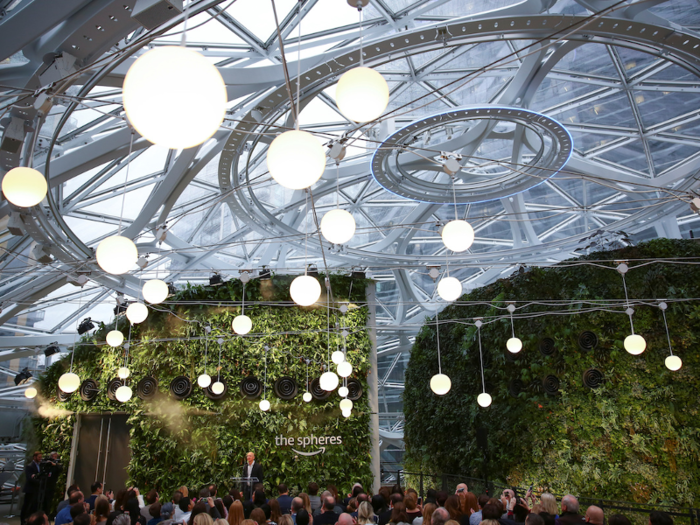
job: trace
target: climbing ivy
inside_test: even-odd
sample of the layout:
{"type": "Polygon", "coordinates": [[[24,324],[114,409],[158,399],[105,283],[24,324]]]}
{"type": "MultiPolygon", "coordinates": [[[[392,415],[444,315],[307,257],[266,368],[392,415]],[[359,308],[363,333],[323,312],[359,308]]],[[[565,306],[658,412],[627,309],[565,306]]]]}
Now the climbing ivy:
{"type": "Polygon", "coordinates": [[[639,502],[676,505],[697,505],[700,492],[700,420],[698,400],[698,335],[700,331],[700,245],[693,241],[659,239],[633,247],[581,257],[580,261],[599,261],[595,264],[565,263],[556,268],[532,268],[474,291],[460,299],[468,304],[449,306],[439,314],[442,371],[451,377],[452,389],[442,398],[429,390],[430,377],[437,373],[435,318],[427,320],[416,339],[406,373],[406,388],[404,393],[406,469],[415,472],[465,474],[523,487],[531,485],[559,493],[639,502]],[[652,300],[634,307],[634,329],[648,341],[645,353],[635,357],[624,351],[623,340],[630,332],[630,323],[622,308],[597,309],[598,300],[624,299],[622,280],[614,261],[630,260],[626,280],[630,298],[652,300]],[[515,334],[523,340],[523,350],[514,357],[506,351],[506,340],[511,337],[511,326],[506,309],[507,301],[517,301],[518,313],[534,314],[557,309],[562,315],[545,315],[515,320],[515,334]],[[482,388],[477,330],[473,322],[478,316],[485,319],[481,330],[486,388],[493,398],[490,408],[480,408],[475,401],[482,388]],[[667,315],[673,350],[683,359],[683,368],[673,373],[663,365],[669,351],[659,301],[669,299],[667,315]],[[603,384],[594,390],[583,385],[583,373],[593,367],[603,372],[603,384]],[[582,350],[577,341],[584,330],[595,333],[599,342],[593,350],[582,350]],[[553,374],[561,382],[558,394],[546,394],[542,379],[553,374]],[[488,451],[486,460],[475,439],[478,427],[488,431],[488,451]],[[556,351],[547,357],[538,349],[542,338],[552,338],[556,351]],[[509,391],[509,385],[523,387],[515,397],[509,391]],[[676,258],[676,263],[657,261],[666,258],[676,258]]]}
{"type": "MultiPolygon", "coordinates": [[[[228,487],[230,477],[240,475],[246,451],[253,450],[264,463],[266,491],[283,481],[292,486],[306,486],[309,482],[334,483],[340,487],[359,481],[367,486],[371,483],[370,462],[370,421],[367,380],[371,343],[367,330],[368,310],[365,301],[366,280],[330,275],[336,308],[341,301],[349,307],[345,314],[330,314],[324,306],[301,308],[291,304],[288,291],[292,276],[279,276],[251,281],[244,286],[237,280],[214,286],[187,286],[162,305],[150,308],[147,321],[131,328],[129,367],[133,375],[128,381],[135,394],[125,405],[108,399],[105,388],[123,362],[123,348],[113,349],[104,344],[105,336],[115,325],[102,325],[75,349],[74,370],[82,379],[91,378],[97,381],[101,390],[95,401],[82,401],[77,391],[64,403],[56,398],[57,380],[70,366],[70,356],[52,365],[39,380],[44,415],[66,414],[46,419],[37,416],[34,421],[34,442],[39,450],[56,450],[67,465],[76,413],[95,413],[119,410],[129,413],[132,456],[128,468],[131,484],[168,493],[181,485],[196,486],[213,481],[228,487]],[[343,345],[337,329],[329,337],[326,329],[330,319],[332,329],[337,321],[347,329],[347,359],[353,366],[352,378],[360,380],[365,394],[355,403],[350,419],[342,416],[338,405],[341,397],[335,392],[325,401],[302,402],[307,369],[303,357],[312,361],[308,368],[310,380],[321,375],[330,352],[343,345]],[[325,453],[307,458],[275,443],[275,436],[311,436],[342,436],[342,446],[327,446],[325,453]],[[205,349],[208,344],[207,372],[215,378],[219,351],[218,338],[224,339],[221,349],[221,377],[229,384],[224,400],[210,400],[196,384],[196,378],[205,371],[205,349]],[[239,391],[240,380],[252,374],[263,382],[267,355],[266,392],[272,406],[267,414],[260,411],[257,400],[246,400],[239,391]],[[240,301],[245,292],[245,313],[254,321],[251,334],[244,337],[232,335],[231,322],[242,309],[229,303],[240,301]],[[289,402],[275,397],[272,383],[281,376],[292,376],[299,385],[299,395],[289,402]],[[185,374],[194,384],[193,394],[183,401],[176,401],[168,394],[171,380],[185,374]],[[157,377],[159,393],[153,400],[143,401],[136,396],[136,383],[146,375],[157,377]],[[212,328],[209,334],[204,331],[207,324],[212,328]]],[[[128,341],[129,325],[122,315],[117,325],[128,341]]],[[[306,452],[320,448],[293,447],[306,452]]]]}

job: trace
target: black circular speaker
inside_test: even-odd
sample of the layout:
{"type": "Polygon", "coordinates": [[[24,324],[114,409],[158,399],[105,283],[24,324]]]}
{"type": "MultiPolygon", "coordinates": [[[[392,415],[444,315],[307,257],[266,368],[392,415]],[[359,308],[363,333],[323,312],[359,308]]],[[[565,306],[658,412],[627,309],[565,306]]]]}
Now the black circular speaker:
{"type": "Polygon", "coordinates": [[[523,383],[520,379],[511,379],[508,385],[508,390],[509,394],[513,397],[517,397],[523,391],[525,387],[523,383]]]}
{"type": "Polygon", "coordinates": [[[56,388],[57,396],[58,401],[63,402],[64,402],[68,401],[71,397],[72,393],[67,393],[63,391],[57,386],[56,388]]]}
{"type": "Polygon", "coordinates": [[[554,375],[549,374],[545,377],[542,382],[543,388],[546,393],[550,395],[555,395],[559,392],[560,382],[558,378],[554,375]]]}
{"type": "Polygon", "coordinates": [[[136,389],[137,396],[142,400],[148,400],[154,398],[158,391],[158,382],[156,378],[151,376],[146,376],[141,379],[138,383],[136,389]]]}
{"type": "Polygon", "coordinates": [[[80,396],[83,401],[92,401],[96,398],[99,391],[99,387],[96,381],[92,379],[85,379],[81,384],[79,390],[80,396]]]}
{"type": "Polygon", "coordinates": [[[215,381],[212,377],[212,381],[208,387],[204,389],[204,393],[207,398],[214,400],[219,400],[224,398],[228,390],[228,385],[224,378],[217,378],[215,381]],[[214,393],[212,389],[213,386],[216,381],[220,381],[223,384],[224,388],[222,392],[218,394],[214,393]]]}
{"type": "Polygon", "coordinates": [[[241,394],[247,399],[251,400],[256,399],[261,396],[263,388],[261,382],[254,376],[248,376],[241,381],[239,386],[241,394]]]}
{"type": "Polygon", "coordinates": [[[540,340],[538,346],[540,351],[542,355],[546,356],[550,356],[554,354],[556,350],[555,345],[555,341],[549,337],[545,337],[540,340]]]}
{"type": "Polygon", "coordinates": [[[347,382],[348,394],[347,398],[353,401],[357,401],[362,397],[363,393],[363,389],[361,384],[358,380],[354,379],[349,379],[347,382]]]}
{"type": "Polygon", "coordinates": [[[320,378],[316,378],[311,381],[310,392],[315,400],[324,400],[328,398],[332,393],[321,388],[320,383],[320,378]]]}
{"type": "Polygon", "coordinates": [[[296,382],[293,378],[286,376],[276,379],[274,386],[274,391],[277,397],[284,400],[290,400],[297,396],[298,390],[298,386],[296,382]]]}
{"type": "Polygon", "coordinates": [[[107,389],[107,395],[108,399],[112,401],[116,401],[116,392],[119,387],[123,386],[123,382],[120,378],[115,378],[108,382],[107,389]]]}
{"type": "Polygon", "coordinates": [[[594,332],[588,331],[584,331],[579,335],[578,340],[578,344],[579,348],[583,351],[590,351],[596,348],[598,344],[598,338],[594,332]]]}
{"type": "Polygon", "coordinates": [[[596,389],[600,387],[604,381],[604,377],[603,373],[599,370],[595,368],[590,368],[583,373],[583,385],[591,389],[596,389]]]}
{"type": "Polygon", "coordinates": [[[192,384],[189,379],[185,376],[177,376],[170,384],[170,390],[171,394],[175,399],[182,400],[187,398],[191,394],[193,389],[192,384]]]}

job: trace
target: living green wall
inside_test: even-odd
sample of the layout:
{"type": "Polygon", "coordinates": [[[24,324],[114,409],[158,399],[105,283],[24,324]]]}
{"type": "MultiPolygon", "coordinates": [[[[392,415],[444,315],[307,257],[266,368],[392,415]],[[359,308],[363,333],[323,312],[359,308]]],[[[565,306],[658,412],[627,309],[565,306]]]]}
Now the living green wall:
{"type": "Polygon", "coordinates": [[[694,241],[661,239],[616,251],[594,253],[552,269],[532,268],[467,294],[439,314],[442,371],[451,377],[453,387],[444,398],[431,393],[428,381],[437,371],[435,318],[427,320],[416,339],[406,373],[406,388],[404,392],[406,471],[461,474],[492,479],[505,485],[548,489],[556,493],[641,502],[691,505],[700,502],[700,427],[698,381],[700,318],[700,244],[694,241]],[[630,332],[630,323],[623,307],[624,292],[615,261],[629,260],[630,271],[625,275],[630,298],[648,300],[634,306],[634,328],[648,341],[645,353],[635,357],[623,349],[623,340],[630,332]],[[480,408],[475,401],[481,390],[477,330],[473,323],[476,317],[484,317],[481,333],[487,389],[494,399],[489,408],[480,408]],[[659,302],[668,298],[667,318],[674,352],[683,359],[683,367],[675,373],[663,366],[669,349],[659,302]],[[508,301],[516,301],[515,333],[523,342],[523,349],[514,359],[505,348],[512,331],[506,307],[508,301]],[[593,367],[603,372],[603,384],[591,390],[583,384],[583,373],[593,367]],[[583,331],[596,333],[598,344],[593,350],[581,350],[577,340],[583,331]],[[551,374],[560,380],[560,391],[552,396],[544,391],[542,379],[551,374]],[[476,442],[477,427],[488,430],[487,463],[476,442]],[[546,337],[554,339],[556,352],[548,357],[539,351],[540,340],[546,337]],[[518,379],[523,390],[515,396],[508,391],[518,379]],[[611,299],[619,303],[614,309],[600,306],[611,299]]]}
{"type": "MultiPolygon", "coordinates": [[[[101,326],[75,349],[74,370],[82,379],[91,378],[97,381],[101,390],[95,401],[83,401],[77,392],[63,403],[56,396],[57,381],[70,365],[70,356],[51,366],[40,379],[39,413],[54,417],[34,419],[35,445],[39,450],[57,450],[64,464],[68,464],[75,414],[121,410],[129,414],[132,456],[128,467],[129,481],[144,490],[154,488],[166,494],[183,484],[194,488],[211,481],[229,487],[231,477],[240,475],[246,451],[253,450],[264,465],[266,491],[280,483],[305,487],[311,481],[336,484],[340,489],[357,481],[370,486],[370,419],[366,376],[370,371],[369,360],[372,349],[367,327],[369,313],[365,300],[366,280],[332,275],[331,280],[335,304],[330,319],[332,329],[337,319],[347,330],[347,360],[354,366],[351,377],[360,381],[364,391],[347,420],[341,415],[337,391],[327,399],[302,402],[307,368],[302,358],[313,360],[309,367],[309,380],[320,376],[328,357],[327,310],[324,306],[301,308],[291,304],[288,290],[292,277],[283,276],[251,281],[245,287],[246,303],[245,312],[253,321],[253,329],[247,337],[233,335],[230,321],[238,314],[243,288],[240,281],[230,281],[218,286],[187,286],[162,305],[150,309],[147,321],[132,328],[129,367],[133,374],[128,383],[135,392],[131,400],[124,404],[107,399],[106,384],[117,375],[117,368],[123,364],[123,350],[104,345],[105,335],[114,326],[101,326]],[[196,384],[196,377],[204,371],[205,329],[210,324],[207,373],[216,376],[218,338],[222,337],[221,374],[228,384],[227,394],[221,401],[210,400],[196,384]],[[275,445],[275,436],[310,436],[342,436],[342,446],[326,446],[326,453],[310,457],[298,456],[288,448],[275,445]],[[257,407],[260,399],[246,400],[239,391],[239,381],[251,374],[263,381],[265,345],[267,350],[267,397],[272,403],[271,411],[264,413],[257,407]],[[194,383],[194,394],[182,401],[175,401],[168,392],[171,379],[184,374],[194,383]],[[299,394],[287,402],[275,396],[272,383],[281,376],[292,376],[299,386],[299,394]],[[136,383],[147,374],[159,379],[158,396],[145,402],[136,396],[136,383]],[[341,301],[350,305],[345,315],[337,309],[341,301]]],[[[330,337],[330,351],[343,342],[335,329],[330,337]]],[[[128,337],[128,323],[122,315],[118,328],[128,337]]]]}

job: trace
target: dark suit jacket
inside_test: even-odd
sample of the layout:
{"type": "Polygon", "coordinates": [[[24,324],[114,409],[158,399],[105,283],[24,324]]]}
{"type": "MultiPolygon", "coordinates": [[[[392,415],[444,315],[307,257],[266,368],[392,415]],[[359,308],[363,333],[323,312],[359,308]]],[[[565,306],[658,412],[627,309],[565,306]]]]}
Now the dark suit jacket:
{"type": "Polygon", "coordinates": [[[325,511],[318,516],[314,518],[314,525],[334,525],[338,522],[339,515],[334,512],[336,511],[325,511]]]}
{"type": "Polygon", "coordinates": [[[582,523],[586,520],[583,516],[577,513],[569,512],[565,512],[555,521],[556,525],[577,525],[582,523]]]}
{"type": "Polygon", "coordinates": [[[31,494],[35,492],[37,488],[37,482],[31,477],[39,473],[39,468],[33,461],[25,466],[25,484],[23,490],[25,494],[31,494]]]}
{"type": "Polygon", "coordinates": [[[392,509],[390,509],[378,515],[378,524],[381,525],[387,525],[391,519],[392,509]]]}
{"type": "MultiPolygon", "coordinates": [[[[259,482],[262,483],[264,479],[263,470],[262,465],[256,461],[253,464],[251,475],[252,478],[258,478],[258,482],[253,482],[252,484],[259,482]]],[[[243,467],[242,472],[242,477],[248,477],[248,463],[246,462],[243,467]]]]}

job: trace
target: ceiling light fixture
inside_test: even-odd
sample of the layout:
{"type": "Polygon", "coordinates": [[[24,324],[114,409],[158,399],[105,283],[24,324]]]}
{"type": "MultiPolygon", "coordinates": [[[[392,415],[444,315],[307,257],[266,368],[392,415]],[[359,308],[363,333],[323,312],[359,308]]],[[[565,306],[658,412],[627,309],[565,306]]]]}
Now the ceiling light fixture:
{"type": "Polygon", "coordinates": [[[482,321],[478,318],[475,323],[477,327],[478,337],[479,350],[480,362],[480,366],[482,382],[482,393],[478,395],[477,402],[481,407],[485,408],[491,405],[492,401],[491,395],[487,393],[485,387],[483,360],[481,338],[480,329],[482,325],[482,321]]]}
{"type": "Polygon", "coordinates": [[[356,229],[356,223],[352,214],[345,210],[339,208],[339,198],[340,194],[339,187],[339,160],[336,158],[336,208],[326,213],[321,220],[321,231],[324,237],[330,242],[334,244],[346,244],[353,236],[356,229]]]}
{"type": "Polygon", "coordinates": [[[207,373],[207,368],[208,346],[208,335],[211,329],[209,326],[205,326],[205,345],[204,368],[204,372],[198,377],[197,381],[198,385],[202,388],[207,388],[211,383],[211,377],[207,373]]]}
{"type": "Polygon", "coordinates": [[[628,315],[631,327],[631,335],[626,337],[623,344],[626,351],[633,355],[638,355],[644,352],[646,346],[646,342],[642,336],[634,333],[634,328],[632,316],[634,312],[630,305],[626,283],[625,275],[629,269],[628,265],[623,262],[618,265],[616,269],[621,274],[627,307],[625,313],[628,315]]]}
{"type": "Polygon", "coordinates": [[[445,395],[451,390],[451,380],[446,374],[442,374],[441,367],[440,342],[439,335],[439,317],[436,311],[436,331],[437,351],[439,374],[433,375],[430,381],[430,387],[433,392],[438,395],[445,395]]]}
{"type": "Polygon", "coordinates": [[[514,327],[513,314],[515,310],[515,305],[511,303],[506,307],[510,315],[512,333],[512,337],[508,339],[506,343],[506,347],[509,352],[515,354],[521,351],[523,345],[521,340],[515,336],[514,327]]]}
{"type": "Polygon", "coordinates": [[[232,322],[232,328],[236,334],[240,335],[244,335],[249,333],[252,328],[252,321],[249,317],[245,315],[245,282],[243,282],[242,287],[241,315],[235,317],[232,322]]]}
{"type": "Polygon", "coordinates": [[[39,204],[45,197],[47,193],[48,187],[45,177],[38,171],[30,167],[16,167],[7,172],[2,179],[2,191],[5,197],[8,201],[16,206],[26,208],[32,207],[39,204]]]}
{"type": "Polygon", "coordinates": [[[682,366],[682,362],[681,358],[673,354],[669,330],[667,320],[665,313],[667,306],[666,302],[662,302],[658,305],[662,312],[669,348],[670,355],[665,358],[665,365],[669,370],[674,371],[679,370],[682,366]]]}
{"type": "Polygon", "coordinates": [[[448,249],[458,253],[463,252],[470,248],[474,241],[475,237],[475,233],[472,226],[466,221],[458,218],[455,184],[455,177],[451,175],[455,213],[455,219],[445,224],[442,230],[441,235],[444,244],[448,249]]]}

